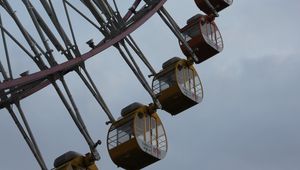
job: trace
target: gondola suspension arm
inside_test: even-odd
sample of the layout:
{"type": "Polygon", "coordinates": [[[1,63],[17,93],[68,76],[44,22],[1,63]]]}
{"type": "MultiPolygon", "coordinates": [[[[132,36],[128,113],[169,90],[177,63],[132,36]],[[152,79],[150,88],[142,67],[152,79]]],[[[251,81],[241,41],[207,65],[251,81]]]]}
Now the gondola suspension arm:
{"type": "MultiPolygon", "coordinates": [[[[164,7],[162,7],[158,12],[158,13],[161,18],[174,34],[179,40],[186,48],[189,52],[192,58],[195,62],[198,62],[199,59],[198,59],[193,51],[184,38],[180,31],[180,29],[176,22],[175,21],[164,7]]],[[[189,62],[192,62],[190,59],[189,62]]]]}
{"type": "Polygon", "coordinates": [[[115,46],[118,50],[121,55],[127,64],[133,72],[142,85],[149,94],[151,97],[154,103],[156,108],[161,108],[161,106],[155,95],[150,87],[147,82],[140,70],[138,66],[135,62],[131,54],[128,49],[124,43],[124,41],[122,41],[118,44],[115,44],[115,46]],[[121,50],[120,43],[123,46],[130,59],[130,61],[128,58],[122,49],[121,50]]]}

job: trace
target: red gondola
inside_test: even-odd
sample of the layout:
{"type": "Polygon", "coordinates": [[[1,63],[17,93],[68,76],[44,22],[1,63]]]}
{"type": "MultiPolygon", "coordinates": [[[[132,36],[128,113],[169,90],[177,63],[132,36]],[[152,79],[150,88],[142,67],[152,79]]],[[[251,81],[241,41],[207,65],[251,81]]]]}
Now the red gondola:
{"type": "MultiPolygon", "coordinates": [[[[211,4],[215,9],[218,12],[226,8],[232,4],[233,2],[233,0],[210,0],[209,1],[211,4]]],[[[206,1],[208,1],[208,0],[195,0],[196,5],[197,5],[200,10],[207,14],[211,14],[212,12],[208,5],[206,1]]]]}
{"type": "MultiPolygon", "coordinates": [[[[193,17],[187,21],[187,25],[183,28],[182,27],[181,32],[198,59],[198,61],[195,61],[197,64],[202,62],[217,54],[223,50],[223,42],[222,37],[218,28],[214,21],[211,21],[207,16],[199,14],[198,14],[193,17]]],[[[189,52],[184,45],[180,42],[180,46],[183,52],[187,57],[191,56],[189,52]]]]}

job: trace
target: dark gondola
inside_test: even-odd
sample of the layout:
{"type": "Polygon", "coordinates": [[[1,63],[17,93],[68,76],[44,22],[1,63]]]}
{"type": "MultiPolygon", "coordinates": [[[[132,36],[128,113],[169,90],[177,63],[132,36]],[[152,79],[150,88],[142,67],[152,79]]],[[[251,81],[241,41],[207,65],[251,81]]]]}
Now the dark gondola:
{"type": "Polygon", "coordinates": [[[80,169],[89,170],[98,170],[97,166],[96,166],[91,154],[89,153],[85,155],[82,155],[78,153],[73,151],[69,151],[55,159],[54,166],[55,168],[52,170],[82,170],[80,169]]]}
{"type": "MultiPolygon", "coordinates": [[[[198,59],[198,61],[194,61],[198,64],[204,61],[217,54],[223,50],[223,42],[222,37],[218,28],[214,21],[213,21],[208,17],[204,15],[198,14],[193,17],[187,21],[187,25],[183,28],[182,27],[181,32],[198,59]]],[[[184,45],[180,42],[180,46],[184,54],[188,57],[192,56],[191,55],[184,45]]]]}
{"type": "MultiPolygon", "coordinates": [[[[226,8],[232,4],[233,2],[233,0],[208,0],[215,10],[218,12],[226,8]]],[[[209,15],[210,13],[211,15],[212,11],[209,7],[206,1],[208,1],[206,0],[195,0],[195,2],[199,9],[205,13],[209,15]]]]}

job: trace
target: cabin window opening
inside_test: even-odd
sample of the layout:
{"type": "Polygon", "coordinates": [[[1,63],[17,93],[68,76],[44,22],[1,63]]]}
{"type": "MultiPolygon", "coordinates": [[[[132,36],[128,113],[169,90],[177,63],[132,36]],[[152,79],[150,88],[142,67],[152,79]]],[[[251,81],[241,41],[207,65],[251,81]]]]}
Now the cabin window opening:
{"type": "Polygon", "coordinates": [[[176,81],[175,76],[173,72],[175,70],[172,70],[167,73],[158,77],[153,83],[153,90],[155,94],[158,94],[163,91],[173,86],[174,86],[174,85],[176,81]]]}
{"type": "Polygon", "coordinates": [[[156,123],[156,119],[153,117],[151,117],[151,131],[152,145],[153,146],[157,148],[157,132],[156,123]]]}
{"type": "Polygon", "coordinates": [[[157,135],[158,149],[159,149],[163,151],[167,151],[167,142],[164,130],[162,125],[159,121],[157,124],[157,135]]]}
{"type": "Polygon", "coordinates": [[[144,118],[143,113],[138,113],[138,115],[136,119],[136,124],[135,126],[136,130],[135,134],[137,138],[143,141],[145,141],[145,133],[144,135],[145,129],[145,125],[144,121],[145,122],[144,118]]]}
{"type": "Polygon", "coordinates": [[[188,29],[187,30],[183,32],[183,36],[185,40],[185,41],[189,41],[194,37],[198,36],[200,34],[200,30],[198,26],[196,25],[194,25],[188,29]]]}
{"type": "Polygon", "coordinates": [[[199,77],[197,76],[195,76],[195,84],[196,96],[202,96],[202,92],[203,94],[202,89],[201,82],[199,77]]]}
{"type": "Polygon", "coordinates": [[[146,117],[146,122],[145,127],[146,125],[145,131],[146,129],[145,134],[146,141],[145,142],[149,144],[151,144],[151,133],[150,129],[151,131],[150,126],[150,118],[147,114],[146,116],[145,119],[146,117]]]}
{"type": "Polygon", "coordinates": [[[221,49],[223,48],[223,44],[221,35],[215,24],[216,23],[209,23],[205,22],[207,23],[201,24],[201,31],[202,29],[204,39],[206,39],[209,44],[217,49],[221,49]]]}
{"type": "Polygon", "coordinates": [[[112,149],[118,146],[119,145],[124,143],[128,141],[133,138],[134,138],[133,129],[133,124],[132,119],[129,119],[129,120],[120,126],[116,127],[115,127],[109,132],[108,143],[109,149],[112,149]]]}
{"type": "Polygon", "coordinates": [[[210,40],[208,41],[213,42],[213,33],[212,28],[211,26],[213,25],[207,22],[204,22],[202,25],[201,23],[202,33],[205,39],[210,40]]]}
{"type": "Polygon", "coordinates": [[[202,90],[200,80],[196,73],[191,69],[189,68],[184,68],[180,70],[179,69],[177,75],[178,81],[178,83],[180,87],[181,88],[183,93],[193,99],[196,100],[198,99],[198,94],[201,94],[202,92],[202,90]]]}
{"type": "Polygon", "coordinates": [[[117,131],[118,130],[114,129],[110,131],[109,134],[108,141],[108,145],[109,149],[115,148],[117,145],[117,131]]]}
{"type": "Polygon", "coordinates": [[[177,81],[179,86],[182,87],[183,87],[184,79],[184,74],[183,76],[184,72],[183,74],[184,70],[184,68],[180,68],[182,69],[177,69],[177,81]]]}

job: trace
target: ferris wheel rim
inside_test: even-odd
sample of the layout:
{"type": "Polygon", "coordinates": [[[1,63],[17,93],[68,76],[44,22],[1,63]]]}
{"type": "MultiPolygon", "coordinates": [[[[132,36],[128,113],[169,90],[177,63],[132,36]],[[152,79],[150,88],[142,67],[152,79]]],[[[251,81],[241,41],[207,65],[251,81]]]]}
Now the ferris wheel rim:
{"type": "MultiPolygon", "coordinates": [[[[0,90],[10,89],[11,88],[24,85],[29,84],[36,81],[46,79],[50,76],[60,72],[65,72],[69,71],[69,70],[90,58],[94,57],[98,54],[120,41],[140,27],[142,25],[156,13],[164,4],[167,0],[162,0],[158,3],[142,17],[138,20],[132,24],[126,29],[122,32],[106,42],[99,45],[98,46],[82,55],[75,58],[59,64],[56,66],[30,74],[25,76],[10,80],[0,83],[0,90]]],[[[40,90],[50,84],[51,84],[49,80],[46,86],[45,83],[40,90]]],[[[26,98],[27,97],[35,92],[27,94],[26,98]]]]}

